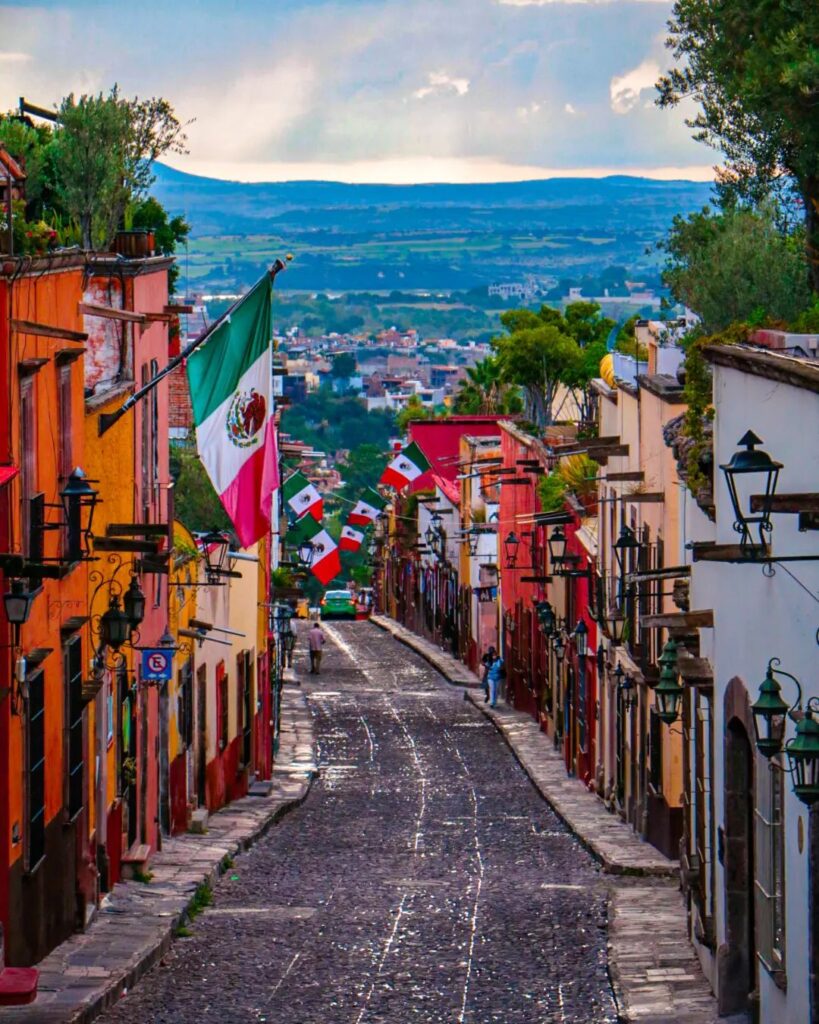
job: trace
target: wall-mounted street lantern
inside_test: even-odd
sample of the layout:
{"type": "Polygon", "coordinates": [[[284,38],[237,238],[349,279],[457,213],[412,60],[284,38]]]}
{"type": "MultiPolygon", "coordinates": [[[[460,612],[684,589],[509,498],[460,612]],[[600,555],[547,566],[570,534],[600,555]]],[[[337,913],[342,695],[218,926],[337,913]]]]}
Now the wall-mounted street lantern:
{"type": "Polygon", "coordinates": [[[19,640],[20,628],[28,621],[35,595],[27,589],[23,579],[12,579],[11,584],[11,589],[4,594],[4,601],[6,616],[13,629],[13,639],[12,643],[14,650],[19,646],[19,640]]]}
{"type": "Polygon", "coordinates": [[[308,569],[312,566],[315,550],[315,546],[311,540],[304,539],[300,542],[297,549],[297,559],[301,568],[308,569]]]}
{"type": "Polygon", "coordinates": [[[559,665],[564,660],[565,654],[565,644],[561,634],[557,633],[554,637],[553,642],[553,649],[555,657],[559,665]]]}
{"type": "Polygon", "coordinates": [[[673,639],[669,639],[665,645],[658,661],[662,665],[659,682],[654,689],[655,699],[658,717],[668,725],[672,725],[678,718],[680,705],[684,690],[680,684],[676,667],[677,657],[677,644],[673,639]]]}
{"type": "Polygon", "coordinates": [[[480,532],[473,528],[466,532],[466,539],[468,547],[468,551],[470,556],[476,555],[478,551],[480,536],[480,532]]]}
{"type": "Polygon", "coordinates": [[[119,595],[115,593],[110,596],[109,606],[105,613],[100,617],[100,637],[102,645],[109,647],[115,652],[119,651],[120,647],[128,641],[132,630],[131,621],[121,607],[119,595]]]}
{"type": "Polygon", "coordinates": [[[536,603],[535,608],[536,613],[541,630],[546,637],[553,637],[556,627],[556,619],[553,607],[547,599],[536,603]]]}
{"type": "Polygon", "coordinates": [[[567,538],[562,526],[558,524],[550,533],[547,542],[549,550],[550,565],[559,566],[564,562],[566,554],[567,538]]]}
{"type": "Polygon", "coordinates": [[[765,679],[761,685],[758,699],[752,706],[758,751],[769,759],[784,750],[789,762],[788,772],[792,777],[793,790],[798,799],[808,807],[819,801],[819,723],[814,716],[819,712],[819,698],[811,696],[804,711],[802,707],[802,688],[796,677],[775,666],[780,664],[779,659],[773,658],[769,661],[765,679]],[[797,700],[790,708],[781,696],[777,675],[790,679],[797,688],[797,700]],[[787,716],[796,721],[795,737],[784,743],[787,716]]]}
{"type": "Polygon", "coordinates": [[[629,568],[629,552],[639,551],[641,545],[632,529],[623,523],[618,539],[612,544],[618,568],[618,587],[621,598],[625,587],[626,576],[629,568]]]}
{"type": "Polygon", "coordinates": [[[587,654],[588,628],[584,620],[580,619],[578,622],[572,634],[574,638],[576,650],[579,657],[583,657],[587,654]]]}
{"type": "Polygon", "coordinates": [[[227,574],[226,563],[230,542],[229,537],[224,533],[214,528],[198,538],[202,546],[204,556],[207,582],[212,585],[218,585],[223,577],[227,574]]]}
{"type": "Polygon", "coordinates": [[[608,610],[605,617],[606,632],[613,645],[618,646],[622,643],[625,631],[626,617],[625,613],[619,606],[613,605],[608,610]]]}
{"type": "Polygon", "coordinates": [[[67,545],[66,556],[69,561],[78,561],[90,555],[93,520],[99,494],[90,484],[83,470],[78,467],[73,470],[60,494],[61,501],[67,533],[67,545]],[[87,512],[86,521],[83,525],[83,511],[87,512]]]}
{"type": "Polygon", "coordinates": [[[123,596],[123,610],[130,623],[132,631],[138,629],[144,618],[146,599],[139,585],[138,577],[135,573],[131,578],[130,584],[123,596]]]}
{"type": "Polygon", "coordinates": [[[618,694],[623,703],[624,710],[628,713],[636,703],[636,696],[634,690],[634,683],[632,679],[623,669],[622,665],[619,662],[613,673],[617,689],[618,694]]]}
{"type": "Polygon", "coordinates": [[[504,542],[505,566],[508,570],[516,567],[519,548],[521,543],[514,531],[510,531],[504,542]]]}
{"type": "Polygon", "coordinates": [[[735,452],[728,463],[720,466],[725,476],[734,513],[734,530],[740,534],[740,546],[744,549],[765,548],[772,529],[770,519],[772,505],[782,464],[774,461],[766,452],[755,449],[763,442],[749,429],[738,442],[743,448],[735,452]],[[758,514],[751,514],[750,493],[763,495],[762,502],[758,514]],[[752,530],[755,526],[758,536],[758,543],[752,535],[752,530]],[[761,477],[765,485],[755,483],[761,477]],[[749,484],[751,489],[748,493],[744,493],[749,484]]]}

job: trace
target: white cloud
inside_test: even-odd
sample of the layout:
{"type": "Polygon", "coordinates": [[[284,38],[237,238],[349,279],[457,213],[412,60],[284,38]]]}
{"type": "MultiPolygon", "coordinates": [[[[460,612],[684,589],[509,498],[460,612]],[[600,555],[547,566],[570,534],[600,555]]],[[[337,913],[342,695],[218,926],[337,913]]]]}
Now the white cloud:
{"type": "Polygon", "coordinates": [[[576,115],[577,112],[576,109],[572,104],[567,102],[564,107],[565,113],[572,115],[576,115]]]}
{"type": "Polygon", "coordinates": [[[628,113],[640,103],[641,94],[644,90],[653,88],[661,73],[660,65],[654,59],[646,59],[637,67],[621,76],[614,76],[610,82],[610,101],[611,108],[615,113],[623,115],[628,113]]]}
{"type": "Polygon", "coordinates": [[[532,102],[531,104],[524,106],[518,107],[516,113],[520,119],[525,120],[532,116],[536,115],[541,109],[541,104],[537,102],[532,102]]]}
{"type": "Polygon", "coordinates": [[[33,59],[31,55],[23,52],[6,52],[0,51],[0,63],[25,63],[30,61],[33,59]]]}
{"type": "Polygon", "coordinates": [[[667,5],[668,0],[496,0],[496,2],[503,6],[524,7],[533,6],[538,7],[542,7],[560,4],[574,4],[597,5],[628,2],[649,3],[666,3],[667,5]]]}
{"type": "Polygon", "coordinates": [[[452,77],[445,72],[429,72],[428,77],[428,85],[420,88],[413,93],[413,97],[420,100],[434,94],[452,92],[459,96],[464,96],[469,92],[470,80],[464,77],[452,77]]]}

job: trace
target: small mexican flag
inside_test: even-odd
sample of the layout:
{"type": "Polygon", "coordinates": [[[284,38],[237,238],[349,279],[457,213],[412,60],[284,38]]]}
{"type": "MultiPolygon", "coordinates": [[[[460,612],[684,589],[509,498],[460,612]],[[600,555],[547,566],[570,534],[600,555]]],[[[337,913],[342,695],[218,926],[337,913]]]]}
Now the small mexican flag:
{"type": "Polygon", "coordinates": [[[317,522],[322,519],[323,511],[323,500],[321,495],[314,485],[302,473],[297,471],[290,476],[284,483],[282,491],[285,502],[298,519],[307,514],[311,515],[317,522]]]}
{"type": "Polygon", "coordinates": [[[188,357],[186,363],[199,454],[210,479],[233,523],[242,546],[247,547],[259,540],[270,528],[273,492],[279,485],[275,426],[273,420],[271,342],[271,279],[266,275],[213,328],[205,340],[188,357]]]}
{"type": "Polygon", "coordinates": [[[430,468],[429,462],[417,443],[412,442],[398,454],[396,458],[386,467],[380,479],[380,483],[400,490],[408,484],[414,481],[430,468]]]}
{"type": "Polygon", "coordinates": [[[288,545],[298,546],[305,542],[312,544],[312,559],[310,568],[314,575],[325,585],[337,576],[342,571],[339,549],[334,540],[320,523],[315,522],[311,516],[305,515],[286,533],[285,540],[288,545]]]}
{"type": "Polygon", "coordinates": [[[354,526],[362,525],[366,526],[374,523],[377,517],[386,505],[385,499],[373,488],[368,488],[348,515],[347,523],[354,526]]]}
{"type": "Polygon", "coordinates": [[[355,529],[348,525],[344,525],[341,532],[339,545],[342,550],[355,552],[359,550],[364,540],[364,533],[355,529]]]}

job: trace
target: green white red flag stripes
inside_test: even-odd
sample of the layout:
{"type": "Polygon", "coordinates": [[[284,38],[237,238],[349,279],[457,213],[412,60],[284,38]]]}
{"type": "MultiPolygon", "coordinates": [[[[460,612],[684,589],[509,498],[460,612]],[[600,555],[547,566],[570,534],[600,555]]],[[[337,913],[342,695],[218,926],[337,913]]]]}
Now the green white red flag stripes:
{"type": "Polygon", "coordinates": [[[368,488],[358,500],[348,516],[347,521],[350,526],[365,526],[375,523],[377,517],[386,505],[385,499],[373,488],[368,488]]]}
{"type": "Polygon", "coordinates": [[[297,519],[309,513],[317,521],[322,520],[323,510],[323,500],[321,494],[303,473],[296,471],[283,483],[283,497],[287,506],[297,519]]]}
{"type": "Polygon", "coordinates": [[[396,458],[391,461],[384,471],[379,482],[384,485],[391,486],[399,490],[415,480],[430,468],[429,462],[417,443],[412,442],[399,453],[396,458]]]}
{"type": "Polygon", "coordinates": [[[231,310],[206,339],[188,358],[186,363],[199,455],[243,546],[247,547],[261,538],[270,528],[273,491],[279,486],[276,430],[273,419],[271,343],[271,279],[266,275],[231,310]]]}
{"type": "Polygon", "coordinates": [[[359,550],[364,540],[365,535],[363,531],[356,530],[351,525],[345,525],[341,532],[339,545],[342,550],[355,552],[359,550]]]}
{"type": "Polygon", "coordinates": [[[337,576],[342,570],[338,546],[322,524],[317,522],[309,515],[304,514],[286,533],[286,542],[296,547],[306,542],[312,545],[312,558],[309,569],[325,585],[337,576]]]}

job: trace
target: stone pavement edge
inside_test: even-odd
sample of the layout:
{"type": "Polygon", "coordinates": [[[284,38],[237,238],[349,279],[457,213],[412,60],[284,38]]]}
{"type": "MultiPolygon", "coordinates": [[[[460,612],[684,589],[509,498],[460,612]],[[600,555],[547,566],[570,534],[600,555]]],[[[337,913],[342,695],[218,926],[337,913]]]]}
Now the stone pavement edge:
{"type": "Polygon", "coordinates": [[[30,1005],[4,1010],[0,1017],[12,1024],[86,1024],[118,1000],[168,951],[178,926],[182,925],[200,886],[208,884],[230,867],[233,858],[261,838],[276,821],[305,800],[316,772],[316,749],[311,716],[305,697],[296,689],[285,686],[282,691],[282,722],[278,752],[268,796],[245,796],[210,816],[204,834],[186,833],[167,839],[150,860],[150,883],[134,881],[118,883],[103,901],[100,910],[85,932],[73,935],[39,963],[40,976],[38,998],[30,1005]]]}

